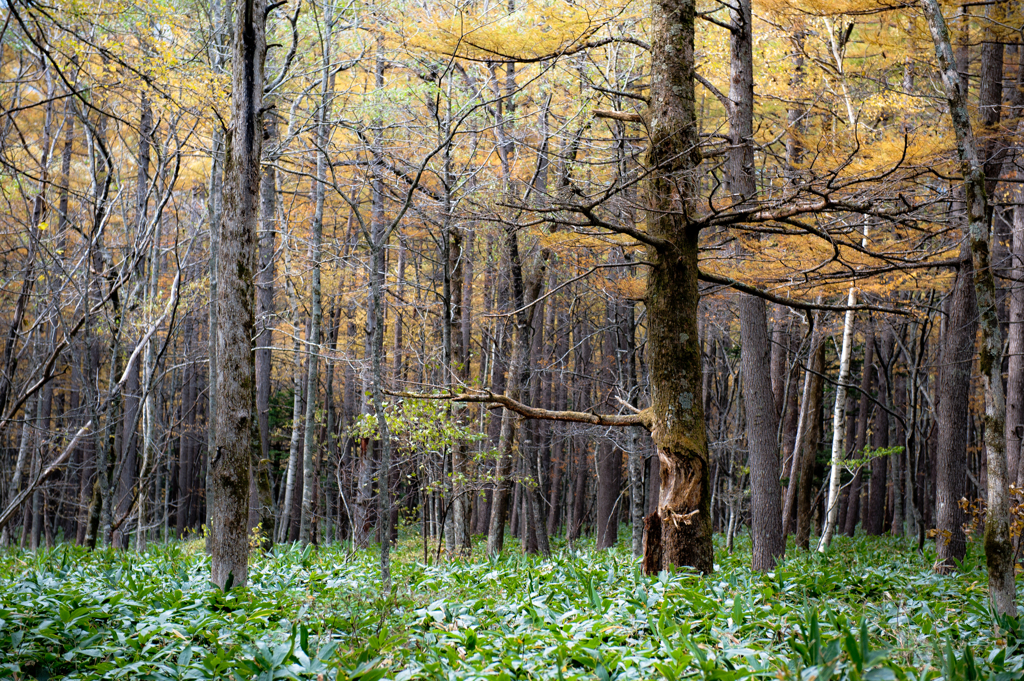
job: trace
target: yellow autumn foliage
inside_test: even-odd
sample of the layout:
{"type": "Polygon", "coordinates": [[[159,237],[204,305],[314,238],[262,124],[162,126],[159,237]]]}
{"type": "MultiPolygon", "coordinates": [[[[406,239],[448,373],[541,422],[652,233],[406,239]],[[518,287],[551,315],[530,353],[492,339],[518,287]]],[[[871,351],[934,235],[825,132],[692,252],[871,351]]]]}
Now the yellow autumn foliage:
{"type": "Polygon", "coordinates": [[[539,2],[526,4],[509,13],[503,5],[494,5],[488,10],[454,11],[451,16],[425,24],[419,24],[419,30],[409,32],[409,47],[430,52],[475,59],[482,59],[498,57],[520,61],[531,61],[555,56],[582,45],[589,38],[602,29],[610,18],[609,12],[600,10],[594,11],[581,5],[558,2],[539,2]]]}

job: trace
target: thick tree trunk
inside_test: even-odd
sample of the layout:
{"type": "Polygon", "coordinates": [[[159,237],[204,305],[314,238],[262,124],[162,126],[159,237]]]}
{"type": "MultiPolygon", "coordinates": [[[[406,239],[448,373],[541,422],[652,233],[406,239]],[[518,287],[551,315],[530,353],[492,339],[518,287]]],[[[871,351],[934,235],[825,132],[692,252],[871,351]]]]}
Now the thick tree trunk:
{"type": "Polygon", "coordinates": [[[955,569],[957,561],[962,561],[966,553],[966,538],[963,532],[965,516],[958,503],[966,492],[968,407],[977,323],[977,315],[970,260],[965,257],[962,261],[948,299],[948,309],[938,389],[939,397],[937,408],[938,446],[936,453],[935,507],[936,519],[936,545],[940,569],[944,571],[955,569]]]}
{"type": "MultiPolygon", "coordinates": [[[[753,564],[754,570],[765,571],[773,568],[777,559],[784,555],[785,544],[782,532],[781,502],[779,487],[778,409],[772,387],[770,343],[767,328],[767,311],[763,300],[741,294],[740,309],[744,400],[749,464],[751,475],[751,497],[753,564]]],[[[729,112],[730,141],[726,166],[726,188],[736,206],[756,202],[757,190],[754,174],[753,122],[753,61],[752,52],[753,26],[750,0],[739,0],[730,10],[731,75],[729,97],[731,104],[729,112]]]]}
{"type": "Polygon", "coordinates": [[[218,408],[212,415],[216,423],[216,439],[210,455],[211,580],[223,589],[230,583],[243,587],[247,581],[248,555],[249,475],[255,423],[255,376],[252,340],[255,326],[256,242],[261,149],[263,133],[260,122],[264,84],[265,30],[266,11],[265,0],[238,0],[236,7],[232,73],[231,124],[226,152],[225,176],[228,188],[221,231],[216,308],[219,322],[216,334],[218,408]]]}
{"type": "MultiPolygon", "coordinates": [[[[210,229],[210,252],[208,266],[210,303],[208,314],[208,353],[207,398],[209,403],[207,425],[207,458],[214,444],[219,441],[216,433],[218,408],[218,318],[219,306],[215,303],[219,299],[220,245],[224,215],[224,202],[227,158],[231,151],[226,148],[223,126],[218,125],[213,127],[208,200],[207,204],[210,229]]],[[[229,22],[232,13],[224,6],[231,0],[210,0],[210,13],[213,23],[213,32],[210,48],[211,68],[216,75],[224,74],[228,58],[229,22]]],[[[206,468],[205,490],[206,494],[206,524],[208,528],[212,527],[212,497],[217,487],[213,480],[214,467],[209,464],[206,468]]],[[[212,547],[208,544],[207,549],[212,552],[212,547]]],[[[249,0],[236,0],[243,3],[249,0]]]]}
{"type": "Polygon", "coordinates": [[[709,461],[703,406],[700,396],[702,365],[697,326],[698,290],[698,229],[688,221],[696,198],[696,168],[700,161],[699,137],[694,108],[694,4],[692,0],[655,0],[652,4],[652,59],[648,165],[650,171],[648,233],[657,241],[648,248],[650,266],[647,293],[649,339],[647,350],[652,397],[651,431],[661,464],[661,486],[657,513],[647,518],[644,563],[646,573],[655,573],[669,566],[691,566],[706,574],[713,570],[709,461]]]}
{"type": "Polygon", "coordinates": [[[770,352],[764,300],[744,295],[740,302],[743,378],[743,390],[747,427],[748,463],[751,479],[751,519],[753,548],[752,567],[758,571],[770,571],[785,552],[785,540],[782,530],[782,513],[779,480],[779,451],[777,437],[778,422],[770,379],[770,352]]]}
{"type": "Polygon", "coordinates": [[[990,225],[992,217],[986,190],[985,171],[979,159],[967,106],[966,94],[958,79],[947,27],[937,0],[923,0],[923,6],[933,38],[956,137],[963,181],[971,260],[974,268],[974,287],[977,298],[982,336],[980,363],[985,395],[985,443],[988,502],[985,527],[986,560],[989,573],[989,595],[992,608],[997,614],[1017,615],[1015,600],[1015,563],[1010,534],[1005,442],[1005,397],[1002,382],[1002,340],[996,309],[994,278],[990,262],[991,242],[990,225]]]}

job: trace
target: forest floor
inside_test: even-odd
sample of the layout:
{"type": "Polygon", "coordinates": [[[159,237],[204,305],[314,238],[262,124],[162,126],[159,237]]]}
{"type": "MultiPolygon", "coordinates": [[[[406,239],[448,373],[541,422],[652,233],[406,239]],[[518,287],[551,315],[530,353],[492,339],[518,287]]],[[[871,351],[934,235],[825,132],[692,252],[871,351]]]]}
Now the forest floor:
{"type": "Polygon", "coordinates": [[[688,571],[645,578],[627,549],[597,552],[586,542],[573,552],[560,547],[548,561],[507,550],[506,558],[426,565],[418,537],[410,534],[394,550],[394,595],[381,598],[377,553],[336,546],[317,549],[281,548],[252,560],[249,587],[222,593],[208,584],[209,565],[200,541],[154,545],[144,553],[84,550],[70,546],[30,553],[12,550],[0,554],[0,678],[137,679],[440,679],[558,679],[642,679],[845,678],[863,681],[996,678],[1000,681],[1024,678],[1024,632],[993,632],[979,542],[974,542],[962,572],[951,577],[934,575],[928,547],[922,557],[909,542],[891,538],[838,538],[826,556],[793,550],[776,571],[762,576],[749,570],[749,545],[742,537],[732,555],[717,547],[715,574],[704,578],[688,571]]]}

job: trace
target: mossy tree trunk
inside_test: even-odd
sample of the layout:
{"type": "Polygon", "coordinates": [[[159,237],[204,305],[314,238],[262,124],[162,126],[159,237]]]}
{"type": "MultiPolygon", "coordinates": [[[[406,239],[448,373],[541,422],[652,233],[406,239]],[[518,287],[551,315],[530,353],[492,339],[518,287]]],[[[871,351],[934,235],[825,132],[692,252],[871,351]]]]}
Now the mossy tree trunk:
{"type": "Polygon", "coordinates": [[[985,528],[985,548],[989,579],[989,595],[992,608],[995,613],[1017,615],[1015,600],[1015,561],[1010,535],[1005,443],[1005,396],[1002,381],[1002,336],[996,311],[995,284],[990,260],[991,236],[989,229],[991,218],[986,187],[985,171],[980,161],[967,106],[965,87],[958,74],[947,27],[937,0],[924,0],[923,8],[932,34],[956,139],[964,192],[971,262],[974,269],[973,282],[977,299],[982,337],[979,359],[985,394],[984,441],[986,451],[988,504],[985,528]]]}
{"type": "Polygon", "coordinates": [[[226,151],[224,213],[221,225],[217,300],[217,365],[218,407],[212,418],[216,419],[216,439],[211,454],[211,526],[210,547],[213,582],[223,588],[230,582],[237,586],[246,585],[248,552],[249,472],[255,420],[255,378],[254,359],[256,243],[262,136],[260,121],[264,82],[266,0],[238,0],[235,10],[231,118],[226,151]]]}
{"type": "Polygon", "coordinates": [[[672,565],[694,567],[704,573],[713,571],[713,555],[707,437],[700,394],[702,367],[697,327],[698,285],[698,227],[690,220],[695,208],[697,167],[700,161],[699,137],[694,110],[693,46],[695,6],[693,0],[653,0],[651,10],[652,50],[651,97],[648,124],[650,135],[648,166],[651,172],[647,226],[650,237],[648,259],[652,265],[648,280],[647,301],[649,317],[648,359],[652,397],[651,428],[661,467],[661,483],[657,510],[645,520],[646,533],[643,565],[646,572],[653,573],[672,565]]]}

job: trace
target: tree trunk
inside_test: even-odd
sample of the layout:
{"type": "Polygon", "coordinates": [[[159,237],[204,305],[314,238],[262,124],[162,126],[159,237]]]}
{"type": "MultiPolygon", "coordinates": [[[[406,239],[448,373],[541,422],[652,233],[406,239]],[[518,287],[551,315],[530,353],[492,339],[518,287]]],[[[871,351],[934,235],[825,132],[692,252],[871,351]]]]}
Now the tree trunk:
{"type": "MultiPolygon", "coordinates": [[[[224,219],[224,184],[228,170],[225,166],[232,150],[226,148],[223,127],[219,125],[213,127],[208,202],[208,211],[210,235],[210,252],[208,265],[210,302],[208,316],[208,367],[207,390],[208,395],[207,444],[207,456],[218,439],[216,431],[218,420],[218,338],[219,287],[221,226],[224,219]]],[[[213,34],[210,46],[211,67],[214,73],[220,75],[225,73],[229,35],[228,23],[232,14],[224,5],[232,0],[210,0],[213,34]]],[[[212,528],[212,497],[217,487],[213,479],[214,467],[210,464],[206,468],[206,526],[212,528]]],[[[235,0],[240,3],[246,3],[250,0],[235,0]]],[[[241,38],[235,37],[236,46],[241,38]]],[[[212,552],[212,546],[208,544],[208,551],[212,552]]],[[[232,126],[239,124],[232,119],[232,126]]],[[[235,75],[233,66],[232,81],[235,75]]]]}
{"type": "Polygon", "coordinates": [[[192,335],[195,323],[191,317],[187,317],[183,325],[185,365],[184,372],[184,388],[182,398],[182,431],[179,443],[178,490],[178,504],[176,510],[177,537],[182,538],[188,525],[191,504],[194,503],[193,483],[192,485],[196,420],[198,405],[196,385],[196,370],[192,355],[193,342],[192,335]]]}
{"type": "Polygon", "coordinates": [[[824,323],[819,319],[815,323],[811,346],[808,377],[808,390],[804,393],[807,401],[803,437],[799,439],[799,473],[797,495],[797,513],[796,546],[808,550],[811,526],[813,481],[819,444],[822,436],[823,376],[826,345],[821,327],[824,323]]]}
{"type": "Polygon", "coordinates": [[[647,348],[652,398],[651,431],[661,464],[661,486],[657,512],[644,521],[647,529],[643,566],[649,575],[671,566],[691,566],[706,574],[713,570],[709,461],[703,406],[700,396],[702,367],[697,324],[699,231],[688,221],[696,199],[695,172],[700,160],[699,137],[694,108],[694,4],[692,0],[656,0],[652,4],[652,59],[648,165],[650,171],[648,233],[655,241],[647,248],[650,266],[647,293],[649,339],[647,348]]]}
{"type": "Polygon", "coordinates": [[[288,541],[293,516],[292,509],[294,505],[300,459],[301,424],[304,412],[303,370],[300,331],[301,325],[298,297],[292,276],[294,272],[291,262],[291,241],[293,237],[289,234],[283,250],[286,274],[286,288],[290,311],[293,341],[292,392],[292,413],[288,463],[285,475],[285,488],[276,530],[277,541],[282,543],[288,541]]]}
{"type": "Polygon", "coordinates": [[[1010,534],[1005,442],[1005,398],[1002,382],[1002,343],[996,308],[994,276],[990,265],[991,237],[989,228],[992,217],[986,190],[985,172],[979,159],[967,106],[966,93],[958,79],[947,27],[937,0],[924,0],[923,5],[935,46],[956,138],[962,173],[971,260],[974,270],[974,285],[980,317],[982,337],[980,363],[985,395],[985,443],[988,502],[985,527],[986,560],[989,573],[989,595],[992,608],[997,614],[1017,615],[1015,600],[1015,563],[1010,534]]]}
{"type": "Polygon", "coordinates": [[[743,390],[747,428],[748,463],[751,479],[751,525],[753,547],[752,566],[754,570],[765,572],[773,569],[776,563],[785,554],[785,540],[782,530],[782,513],[779,480],[779,451],[777,437],[778,422],[770,378],[770,347],[767,328],[765,303],[762,299],[744,295],[740,302],[742,349],[743,390]]]}
{"type": "MultiPolygon", "coordinates": [[[[854,310],[848,310],[845,315],[844,327],[839,369],[833,413],[833,437],[829,487],[826,505],[826,518],[818,546],[818,552],[824,552],[830,543],[838,521],[840,483],[842,467],[842,460],[845,456],[845,450],[847,386],[850,379],[850,362],[854,321],[854,310]]],[[[848,296],[847,306],[852,307],[856,304],[856,289],[851,287],[848,296]]]]}
{"type": "MultiPolygon", "coordinates": [[[[383,395],[384,335],[385,314],[384,299],[384,286],[386,278],[386,247],[391,231],[385,220],[383,165],[383,122],[378,118],[371,123],[372,193],[370,239],[370,296],[366,324],[366,344],[371,362],[369,400],[377,423],[380,451],[380,461],[376,472],[378,483],[377,527],[380,540],[380,568],[382,592],[389,593],[392,587],[390,561],[391,535],[391,437],[384,410],[383,395]]],[[[378,36],[374,64],[375,89],[380,92],[384,86],[385,58],[383,52],[383,40],[378,36]]]]}
{"type": "MultiPolygon", "coordinates": [[[[1011,280],[1008,293],[1009,301],[1008,358],[1006,434],[1008,469],[1008,480],[1017,482],[1018,487],[1024,482],[1021,475],[1024,470],[1019,464],[1024,426],[1024,205],[1015,205],[1013,211],[1012,236],[1012,261],[1011,280]]],[[[1020,201],[1024,196],[1019,185],[1014,193],[1020,201]]]]}
{"type": "Polygon", "coordinates": [[[974,288],[971,283],[972,269],[970,260],[964,257],[949,295],[947,316],[938,389],[937,421],[938,431],[938,447],[936,453],[936,485],[935,489],[936,545],[940,571],[952,571],[966,554],[966,538],[962,530],[966,518],[958,503],[966,492],[968,407],[977,323],[974,288]]]}
{"type": "MultiPolygon", "coordinates": [[[[869,535],[880,536],[885,530],[886,507],[888,494],[887,485],[889,457],[885,456],[877,456],[871,460],[871,475],[868,522],[866,530],[869,535]]],[[[876,362],[878,381],[878,401],[885,404],[890,393],[890,385],[891,377],[888,372],[889,367],[887,360],[891,356],[893,339],[891,333],[887,332],[882,336],[883,340],[876,353],[876,362]]],[[[876,450],[889,448],[889,413],[879,405],[875,410],[872,432],[872,448],[876,450]]]]}
{"type": "Polygon", "coordinates": [[[216,435],[209,462],[212,484],[209,515],[212,521],[210,534],[211,580],[219,587],[247,584],[248,553],[249,475],[255,420],[255,375],[252,339],[255,327],[256,242],[262,137],[261,114],[264,80],[266,0],[238,0],[236,8],[232,72],[231,124],[226,149],[225,177],[227,185],[218,266],[217,316],[217,376],[218,408],[212,415],[216,423],[216,435]]]}
{"type": "MultiPolygon", "coordinates": [[[[904,446],[906,442],[906,435],[904,425],[894,418],[890,420],[893,426],[894,436],[890,438],[890,445],[902,447],[903,451],[892,455],[891,477],[892,481],[893,515],[891,526],[891,531],[894,536],[903,536],[905,528],[905,517],[909,513],[904,507],[904,489],[903,484],[905,477],[907,447],[904,446]]],[[[906,414],[905,402],[906,386],[906,377],[901,373],[894,376],[893,381],[893,387],[888,404],[895,414],[906,414]]]]}
{"type": "MultiPolygon", "coordinates": [[[[277,175],[274,163],[266,163],[263,168],[260,187],[260,231],[258,241],[258,261],[256,311],[257,334],[255,344],[256,403],[260,445],[258,458],[253,467],[255,480],[249,492],[256,495],[254,507],[251,511],[250,524],[253,529],[259,527],[266,547],[274,541],[274,500],[270,482],[270,426],[269,417],[271,389],[274,301],[275,258],[277,229],[274,222],[277,209],[277,175]]],[[[275,144],[278,137],[277,118],[272,116],[265,125],[268,146],[275,144]]]]}
{"type": "Polygon", "coordinates": [[[817,328],[815,318],[810,316],[810,345],[807,362],[808,369],[804,373],[798,412],[797,424],[792,453],[788,470],[789,477],[786,489],[783,511],[783,536],[788,536],[794,532],[797,519],[797,501],[802,461],[803,445],[806,439],[809,420],[809,407],[811,403],[811,392],[813,373],[809,370],[812,363],[814,350],[820,342],[820,329],[817,328]]]}
{"type": "Polygon", "coordinates": [[[112,541],[115,547],[121,549],[128,549],[128,517],[135,505],[136,483],[138,479],[138,445],[137,428],[140,399],[140,374],[139,361],[131,363],[127,381],[124,386],[124,405],[120,453],[118,465],[120,472],[118,479],[115,523],[118,523],[112,541]]]}
{"type": "MultiPolygon", "coordinates": [[[[32,433],[35,426],[34,418],[38,396],[28,398],[24,408],[21,431],[14,469],[7,499],[14,499],[21,490],[22,482],[31,451],[32,433]]],[[[8,524],[0,533],[0,546],[10,546],[10,528],[8,524]]]]}
{"type": "Polygon", "coordinates": [[[314,524],[315,498],[316,409],[319,386],[319,363],[322,323],[321,269],[326,172],[330,124],[330,112],[333,87],[331,56],[331,43],[334,24],[333,6],[328,2],[323,15],[324,27],[322,36],[321,95],[317,115],[317,155],[314,185],[314,212],[311,229],[311,316],[306,384],[303,460],[303,489],[300,516],[299,540],[304,546],[310,543],[314,524]]]}
{"type": "Polygon", "coordinates": [[[622,452],[609,438],[603,438],[597,448],[597,468],[598,474],[596,515],[597,537],[596,546],[598,550],[614,547],[618,539],[618,519],[616,513],[621,485],[622,452]]]}

